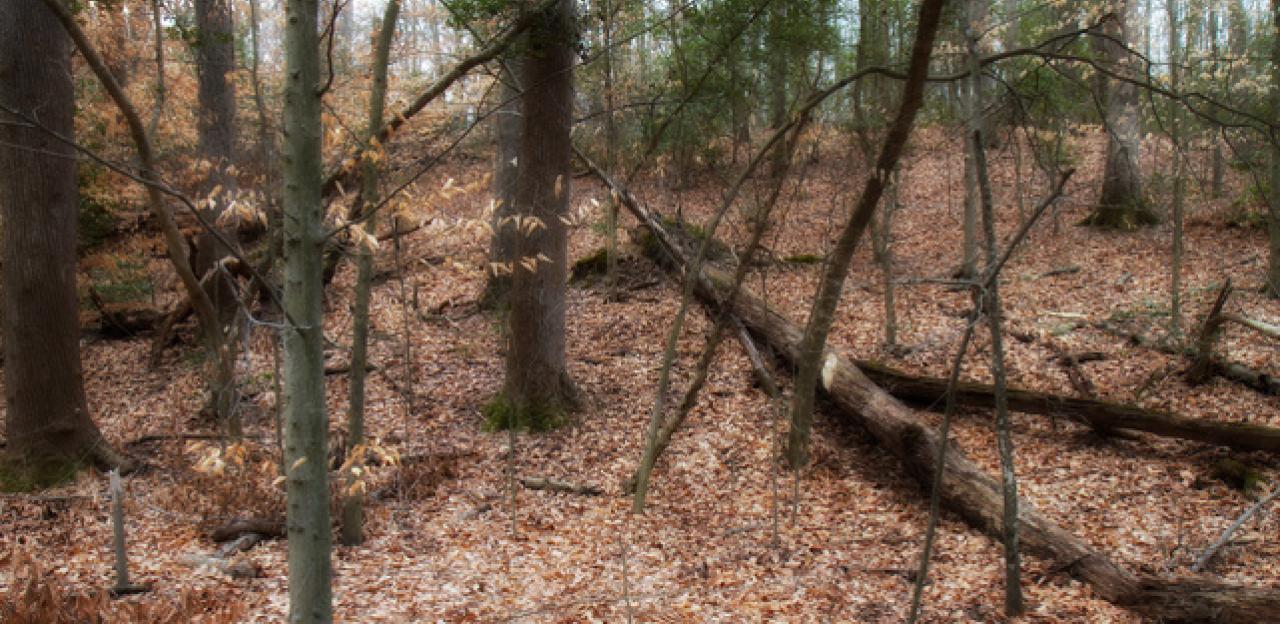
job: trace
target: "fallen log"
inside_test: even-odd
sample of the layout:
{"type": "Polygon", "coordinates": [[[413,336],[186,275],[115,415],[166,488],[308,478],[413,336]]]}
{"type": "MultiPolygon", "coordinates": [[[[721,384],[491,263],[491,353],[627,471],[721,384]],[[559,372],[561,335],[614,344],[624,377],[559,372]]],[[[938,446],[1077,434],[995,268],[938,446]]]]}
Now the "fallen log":
{"type": "MultiPolygon", "coordinates": [[[[1065,571],[1087,583],[1105,600],[1137,611],[1156,620],[1168,622],[1239,622],[1280,621],[1280,592],[1213,581],[1199,577],[1168,578],[1134,575],[1024,502],[1019,503],[1019,530],[1022,545],[1031,553],[1054,561],[1065,571]]],[[[861,373],[851,361],[832,349],[826,350],[819,388],[839,407],[842,418],[869,431],[884,448],[903,461],[906,470],[926,487],[933,480],[941,438],[928,423],[861,373]]],[[[998,539],[1001,533],[1003,503],[999,482],[966,457],[954,444],[948,444],[941,495],[942,502],[976,528],[998,539]]],[[[794,366],[800,356],[802,329],[747,291],[738,293],[732,311],[750,331],[771,346],[785,360],[794,366]]],[[[619,192],[625,206],[653,231],[661,246],[648,246],[652,251],[663,250],[678,264],[684,264],[671,234],[653,230],[662,224],[627,193],[619,192]]],[[[695,294],[714,307],[724,300],[730,280],[724,273],[708,266],[695,280],[695,294]]]]}
{"type": "Polygon", "coordinates": [[[245,534],[254,533],[272,539],[285,537],[285,523],[283,518],[236,518],[226,524],[215,529],[211,532],[210,537],[214,542],[227,542],[236,539],[245,534]]]}
{"type": "MultiPolygon", "coordinates": [[[[1009,408],[1023,413],[1068,417],[1095,428],[1141,431],[1163,436],[1215,444],[1240,450],[1280,452],[1280,428],[1245,423],[1223,422],[1192,418],[1167,412],[1100,400],[1064,396],[1013,387],[1008,389],[1009,408]]],[[[898,399],[917,405],[929,407],[942,405],[947,384],[947,379],[907,374],[875,362],[857,360],[853,363],[873,382],[898,399]]],[[[987,408],[994,406],[994,388],[990,385],[971,382],[962,382],[957,385],[955,399],[958,405],[987,408]]]]}

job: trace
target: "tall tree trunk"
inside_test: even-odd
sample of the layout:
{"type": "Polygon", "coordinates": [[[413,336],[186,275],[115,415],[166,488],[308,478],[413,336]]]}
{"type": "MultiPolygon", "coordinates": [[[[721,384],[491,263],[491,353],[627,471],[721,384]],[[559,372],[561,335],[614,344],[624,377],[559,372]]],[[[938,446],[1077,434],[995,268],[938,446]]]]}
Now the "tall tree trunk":
{"type": "Polygon", "coordinates": [[[500,66],[500,92],[501,104],[495,115],[496,152],[493,185],[493,212],[490,223],[492,231],[489,253],[489,268],[485,290],[482,300],[486,309],[506,309],[514,268],[517,230],[513,218],[516,214],[514,201],[520,168],[527,163],[520,162],[523,129],[521,71],[523,50],[517,49],[502,55],[500,66]]]}
{"type": "Polygon", "coordinates": [[[290,622],[294,624],[331,622],[332,618],[331,539],[326,453],[327,424],[322,331],[322,250],[324,245],[320,189],[322,135],[319,57],[317,29],[318,0],[288,0],[286,4],[285,56],[284,151],[283,155],[285,232],[285,267],[284,302],[289,323],[284,329],[285,376],[285,460],[287,495],[290,622]]]}
{"type": "MultiPolygon", "coordinates": [[[[3,285],[4,376],[8,454],[18,469],[39,480],[66,476],[74,467],[86,463],[113,466],[129,463],[109,448],[91,418],[84,389],[79,348],[78,302],[76,292],[76,232],[78,201],[75,149],[39,129],[0,123],[0,235],[0,279],[3,285]]],[[[75,110],[70,48],[66,33],[47,6],[36,2],[0,2],[0,104],[30,118],[65,137],[73,136],[75,110]]]]}
{"type": "Polygon", "coordinates": [[[573,68],[578,34],[573,0],[562,0],[541,14],[530,32],[522,79],[526,86],[523,104],[523,132],[514,205],[518,215],[516,245],[510,299],[510,343],[507,354],[503,398],[517,416],[515,422],[536,429],[554,425],[577,401],[565,363],[565,331],[567,232],[562,219],[567,212],[572,174],[570,130],[573,118],[573,68]]]}
{"type": "Polygon", "coordinates": [[[866,229],[890,175],[897,163],[909,136],[916,116],[923,102],[923,88],[941,13],[942,0],[924,0],[920,5],[917,32],[899,111],[885,140],[875,168],[868,176],[857,205],[851,213],[835,246],[820,282],[805,331],[791,410],[791,428],[786,452],[791,467],[798,470],[808,462],[809,438],[818,372],[822,365],[821,356],[857,243],[866,229]]]}
{"type": "MultiPolygon", "coordinates": [[[[1175,340],[1181,341],[1182,312],[1181,301],[1181,273],[1183,258],[1183,225],[1186,166],[1181,121],[1181,103],[1169,101],[1170,135],[1173,161],[1172,234],[1170,279],[1170,317],[1169,334],[1175,340]]],[[[1181,87],[1181,66],[1186,60],[1188,55],[1182,52],[1176,0],[1166,0],[1170,65],[1170,87],[1176,93],[1181,87]]]]}
{"type": "MultiPolygon", "coordinates": [[[[201,195],[210,200],[206,215],[215,220],[225,203],[225,192],[232,190],[233,179],[227,172],[234,156],[235,128],[235,85],[229,78],[235,69],[234,47],[235,37],[230,0],[194,0],[197,34],[195,47],[198,78],[199,112],[197,126],[200,157],[209,161],[211,166],[209,175],[200,189],[201,195]],[[211,192],[219,187],[224,191],[215,195],[211,192]]],[[[197,275],[203,275],[225,252],[210,233],[202,233],[198,241],[197,261],[195,268],[197,275]]]]}
{"type": "MultiPolygon", "coordinates": [[[[1115,229],[1129,230],[1159,222],[1158,218],[1147,204],[1143,196],[1140,165],[1141,133],[1138,88],[1133,84],[1116,80],[1105,80],[1105,122],[1108,139],[1102,191],[1095,210],[1084,220],[1083,224],[1115,229]]],[[[1112,0],[1113,18],[1106,21],[1103,32],[1121,43],[1129,43],[1133,34],[1139,30],[1143,12],[1136,8],[1137,0],[1112,0]]],[[[1132,76],[1136,74],[1135,59],[1116,42],[1104,40],[1100,43],[1107,64],[1122,74],[1132,76]]]]}
{"type": "MultiPolygon", "coordinates": [[[[353,314],[353,330],[349,392],[347,454],[350,469],[360,468],[364,463],[359,454],[364,442],[365,381],[367,373],[367,357],[370,293],[373,275],[374,242],[376,238],[376,218],[371,215],[361,227],[364,233],[360,238],[356,260],[357,276],[353,314]]],[[[370,95],[368,125],[366,141],[374,137],[383,124],[389,54],[400,6],[398,0],[390,0],[386,6],[373,57],[373,77],[370,95]]],[[[357,484],[361,481],[353,469],[348,476],[348,489],[344,498],[341,536],[344,545],[356,545],[362,541],[362,492],[357,484]]],[[[378,172],[374,151],[362,160],[361,195],[360,200],[366,210],[379,202],[378,172]]]]}
{"type": "MultiPolygon", "coordinates": [[[[775,2],[770,6],[767,65],[768,77],[770,127],[775,130],[782,127],[787,122],[788,108],[788,93],[787,85],[789,56],[791,48],[788,30],[787,2],[775,2]]],[[[770,165],[769,175],[777,177],[785,167],[785,157],[784,150],[775,150],[770,165]]]]}
{"type": "MultiPolygon", "coordinates": [[[[235,38],[230,0],[194,0],[197,31],[196,47],[199,113],[197,125],[200,157],[210,163],[209,174],[200,186],[200,194],[205,202],[204,215],[209,222],[216,223],[236,182],[229,172],[234,154],[235,128],[235,99],[234,84],[229,78],[235,70],[234,47],[235,38]]],[[[236,347],[232,329],[238,313],[237,288],[232,278],[224,274],[209,281],[207,291],[217,310],[219,327],[215,330],[221,339],[211,356],[214,372],[210,380],[210,404],[219,421],[225,423],[232,437],[240,436],[241,426],[236,407],[239,398],[235,382],[236,347]]],[[[215,267],[217,262],[229,252],[212,232],[202,231],[197,238],[194,268],[196,275],[202,276],[215,267]]],[[[234,233],[220,227],[224,239],[232,240],[234,233]]]]}
{"type": "MultiPolygon", "coordinates": [[[[1271,158],[1269,210],[1269,267],[1266,280],[1266,289],[1271,297],[1280,298],[1280,133],[1273,129],[1271,133],[1271,158]]],[[[1271,66],[1271,104],[1274,117],[1280,109],[1280,0],[1271,0],[1273,38],[1271,66]]]]}
{"type": "Polygon", "coordinates": [[[156,75],[152,108],[152,114],[149,125],[148,134],[153,141],[162,115],[166,97],[164,34],[161,0],[152,0],[151,4],[153,25],[154,59],[156,75]]]}

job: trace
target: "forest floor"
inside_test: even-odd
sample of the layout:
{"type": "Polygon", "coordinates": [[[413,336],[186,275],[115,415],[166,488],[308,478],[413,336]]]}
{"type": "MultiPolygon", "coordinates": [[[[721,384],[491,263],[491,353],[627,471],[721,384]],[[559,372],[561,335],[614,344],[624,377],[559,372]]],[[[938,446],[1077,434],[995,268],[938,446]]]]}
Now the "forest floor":
{"type": "MultiPolygon", "coordinates": [[[[334,548],[335,616],[344,622],[622,622],[630,607],[639,622],[897,622],[905,615],[927,518],[927,494],[866,434],[818,416],[814,458],[797,482],[774,461],[783,427],[779,410],[757,389],[740,345],[726,341],[698,405],[655,470],[647,514],[634,516],[620,486],[639,460],[664,338],[678,306],[679,289],[631,248],[621,265],[622,297],[612,300],[599,282],[571,286],[567,312],[569,367],[586,400],[572,425],[550,433],[518,435],[512,461],[507,432],[485,432],[481,410],[502,383],[503,360],[498,317],[475,308],[485,274],[488,159],[455,159],[428,175],[415,211],[433,222],[405,239],[402,283],[388,243],[377,263],[387,277],[375,289],[367,425],[374,438],[405,461],[373,469],[364,545],[334,548]],[[519,477],[547,477],[601,487],[605,495],[586,496],[520,489],[513,512],[507,476],[511,460],[519,477]]],[[[278,513],[283,507],[276,479],[272,341],[265,327],[250,338],[241,376],[250,441],[243,456],[218,456],[216,443],[167,439],[131,444],[143,435],[213,431],[200,414],[204,364],[191,343],[170,349],[159,367],[148,366],[150,337],[84,342],[84,368],[93,415],[112,443],[149,461],[151,468],[127,480],[131,575],[155,590],[120,603],[221,605],[232,621],[282,622],[288,603],[285,541],[268,541],[244,555],[260,568],[260,577],[239,581],[186,560],[215,550],[207,532],[232,517],[278,513]]],[[[1079,172],[1068,186],[1057,220],[1047,215],[1006,270],[1001,285],[1009,329],[1037,339],[1006,341],[1011,384],[1062,394],[1075,393],[1046,343],[1074,352],[1102,351],[1106,359],[1082,365],[1101,397],[1200,418],[1280,425],[1280,402],[1221,379],[1190,387],[1179,374],[1187,363],[1071,321],[1115,319],[1160,338],[1168,321],[1170,227],[1164,225],[1125,234],[1078,227],[1101,185],[1102,145],[1097,136],[1075,141],[1079,172]]],[[[1012,420],[1020,491],[1025,501],[1131,570],[1180,574],[1252,501],[1212,476],[1214,463],[1227,455],[1247,461],[1275,480],[1280,458],[1143,435],[1106,440],[1071,422],[1015,413],[1012,420]]],[[[943,377],[963,329],[970,296],[919,278],[947,278],[959,260],[962,162],[956,138],[928,130],[914,139],[901,178],[901,203],[894,229],[900,349],[883,347],[881,278],[865,243],[855,260],[830,342],[848,353],[914,372],[943,377]]],[[[38,496],[9,494],[0,498],[0,593],[16,592],[32,575],[69,596],[96,592],[113,584],[106,477],[85,473],[76,482],[38,496]]],[[[782,195],[781,216],[766,243],[774,260],[755,271],[748,286],[799,323],[805,318],[819,267],[783,259],[825,252],[850,204],[858,163],[841,149],[824,145],[819,157],[802,159],[782,195]]],[[[1236,281],[1229,309],[1280,324],[1280,306],[1257,293],[1266,260],[1263,229],[1230,227],[1231,197],[1212,201],[1197,194],[1188,203],[1185,280],[1186,332],[1194,332],[1225,277],[1236,281]]],[[[942,517],[926,599],[925,622],[1001,621],[1002,579],[1000,545],[951,514],[942,517]]],[[[1101,600],[1049,561],[1024,557],[1029,622],[1139,622],[1141,617],[1101,600]]],[[[1280,515],[1271,511],[1248,523],[1209,568],[1215,577],[1280,588],[1280,515]]],[[[711,214],[723,184],[708,173],[676,191],[659,178],[644,179],[634,191],[653,208],[697,221],[711,214]]],[[[598,206],[607,196],[592,179],[574,183],[573,205],[584,216],[571,238],[571,258],[582,258],[602,246],[598,206]]],[[[952,426],[961,449],[994,474],[998,464],[989,412],[967,411],[952,426]]],[[[1019,224],[1013,159],[1007,148],[991,154],[1002,237],[1019,224]]],[[[1233,360],[1280,375],[1277,346],[1231,326],[1223,344],[1233,360]]],[[[325,333],[339,345],[350,344],[351,267],[344,265],[328,295],[325,333]]],[[[693,313],[680,339],[673,388],[683,392],[709,322],[693,313]]],[[[331,375],[328,386],[331,431],[345,429],[346,375],[331,375]]],[[[967,379],[988,380],[988,338],[980,330],[963,369],[967,379]]],[[[1026,208],[1036,205],[1046,184],[1028,165],[1023,170],[1026,208]]],[[[745,227],[737,211],[722,237],[742,241],[745,227]]],[[[155,244],[140,237],[121,244],[138,250],[155,244]]],[[[167,274],[157,259],[151,275],[167,274]]]]}

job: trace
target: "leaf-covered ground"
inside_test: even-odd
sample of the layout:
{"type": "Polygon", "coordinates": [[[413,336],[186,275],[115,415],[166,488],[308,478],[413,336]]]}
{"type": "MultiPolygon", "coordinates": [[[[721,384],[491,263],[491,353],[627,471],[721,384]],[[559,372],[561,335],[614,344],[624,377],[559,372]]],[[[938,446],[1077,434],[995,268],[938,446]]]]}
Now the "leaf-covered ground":
{"type": "MultiPolygon", "coordinates": [[[[620,486],[640,456],[665,334],[678,306],[678,290],[649,263],[633,254],[621,263],[622,297],[612,300],[599,282],[571,287],[567,312],[570,368],[586,402],[573,424],[551,434],[520,434],[511,460],[508,434],[483,431],[481,408],[501,384],[503,361],[498,317],[475,309],[484,280],[487,160],[456,160],[431,174],[407,214],[433,221],[407,238],[399,260],[385,242],[378,263],[386,278],[375,289],[368,427],[381,446],[400,453],[402,465],[373,468],[364,546],[334,549],[336,617],[345,622],[484,621],[625,622],[629,604],[637,622],[900,621],[905,612],[926,522],[927,496],[867,434],[818,417],[814,463],[796,481],[773,460],[783,426],[779,409],[754,388],[741,346],[725,342],[698,406],[657,466],[646,515],[634,516],[620,486]],[[547,477],[603,487],[600,498],[519,489],[513,510],[507,476],[511,463],[520,477],[547,477]]],[[[280,509],[274,469],[275,445],[272,343],[264,326],[251,337],[241,373],[251,440],[246,456],[215,465],[216,443],[164,438],[131,445],[143,435],[211,431],[201,416],[203,363],[192,344],[171,348],[158,368],[148,366],[150,339],[86,340],[82,354],[93,414],[111,442],[149,460],[151,469],[127,480],[130,554],[134,579],[153,584],[156,591],[127,601],[163,601],[194,592],[242,607],[243,621],[280,622],[287,610],[285,544],[269,541],[244,554],[261,568],[260,578],[238,581],[187,561],[215,550],[207,531],[230,518],[280,509]]],[[[1169,226],[1122,234],[1077,227],[1100,186],[1102,145],[1095,137],[1075,141],[1078,167],[1058,214],[1038,224],[1000,282],[1010,331],[1032,339],[1006,341],[1011,384],[1066,394],[1075,392],[1048,345],[1072,352],[1102,351],[1106,359],[1082,365],[1100,396],[1201,418],[1280,425],[1279,403],[1223,379],[1192,388],[1179,375],[1187,363],[1074,322],[1112,320],[1161,338],[1168,323],[1169,226]]],[[[1251,501],[1212,476],[1214,462],[1230,455],[1277,475],[1276,458],[1142,435],[1135,440],[1101,439],[1074,423],[1015,413],[1018,476],[1024,500],[1132,570],[1180,574],[1251,501]]],[[[883,289],[866,244],[857,255],[831,341],[854,355],[941,377],[962,332],[969,296],[928,280],[947,278],[959,261],[962,159],[955,138],[928,131],[916,138],[901,178],[901,207],[894,224],[900,351],[882,346],[883,289]]],[[[113,583],[105,477],[86,473],[77,482],[40,496],[0,497],[0,591],[11,592],[33,568],[68,594],[95,592],[113,583]]],[[[766,263],[748,280],[752,289],[802,323],[819,267],[783,259],[825,251],[856,191],[860,166],[843,146],[824,145],[805,154],[783,192],[766,263]]],[[[1280,324],[1280,306],[1257,293],[1266,259],[1264,231],[1226,226],[1232,200],[1194,196],[1188,205],[1184,332],[1194,332],[1223,279],[1235,279],[1231,310],[1280,324]]],[[[1000,621],[1000,546],[951,515],[944,516],[926,596],[927,621],[1000,621]]],[[[1024,577],[1032,622],[1136,622],[1138,617],[1092,596],[1090,589],[1046,561],[1027,556],[1024,577]]],[[[1245,526],[1210,568],[1212,574],[1243,583],[1279,586],[1277,516],[1269,511],[1245,526]]],[[[1020,185],[1008,147],[991,154],[1002,236],[1018,226],[1018,186],[1029,211],[1046,187],[1024,152],[1020,185]]],[[[714,211],[722,186],[708,173],[678,191],[658,177],[635,189],[652,207],[697,221],[714,211]]],[[[599,186],[582,177],[574,185],[574,206],[583,216],[571,239],[571,257],[583,257],[601,246],[599,186]]],[[[351,267],[344,267],[329,292],[325,320],[338,365],[350,340],[351,267]]],[[[961,447],[991,471],[997,463],[989,413],[967,412],[952,429],[961,447]]],[[[1280,374],[1277,346],[1231,326],[1220,348],[1235,361],[1280,374]]],[[[682,333],[673,387],[682,392],[709,324],[699,312],[682,333]]],[[[344,429],[346,377],[328,376],[331,431],[344,429]]],[[[969,379],[988,380],[988,338],[980,331],[963,370],[969,379]]],[[[736,209],[722,237],[743,240],[743,212],[736,209]]],[[[1147,156],[1157,169],[1167,152],[1147,156]]],[[[765,195],[763,179],[747,200],[765,195]]]]}

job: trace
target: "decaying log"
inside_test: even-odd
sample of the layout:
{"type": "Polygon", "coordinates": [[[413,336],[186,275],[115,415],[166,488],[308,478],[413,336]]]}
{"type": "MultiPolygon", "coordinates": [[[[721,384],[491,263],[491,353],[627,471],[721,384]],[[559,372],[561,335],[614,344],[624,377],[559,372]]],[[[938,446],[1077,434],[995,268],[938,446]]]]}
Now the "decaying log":
{"type": "Polygon", "coordinates": [[[1212,357],[1213,345],[1219,334],[1219,330],[1223,322],[1222,313],[1223,308],[1232,290],[1231,280],[1228,278],[1221,288],[1210,311],[1203,322],[1197,343],[1196,354],[1191,367],[1187,374],[1187,379],[1192,383],[1201,383],[1208,379],[1213,374],[1212,357]]]}
{"type": "MultiPolygon", "coordinates": [[[[1022,544],[1030,553],[1053,560],[1072,575],[1090,584],[1099,597],[1166,622],[1240,622],[1280,621],[1280,592],[1216,582],[1199,578],[1176,578],[1140,577],[1123,568],[1022,501],[1019,506],[1019,530],[1022,544]]],[[[851,361],[829,348],[824,358],[820,387],[839,409],[842,417],[870,431],[884,449],[901,459],[909,473],[928,488],[937,467],[935,463],[941,440],[934,428],[860,372],[851,361]]],[[[948,444],[941,496],[943,503],[975,527],[997,538],[1001,532],[1002,497],[999,482],[962,454],[955,444],[948,444]]],[[[749,292],[739,292],[732,313],[793,366],[798,359],[802,329],[773,310],[749,292]]],[[[709,267],[695,279],[696,295],[715,306],[722,300],[729,281],[725,274],[709,267]]],[[[651,229],[663,227],[655,217],[622,191],[623,204],[651,229]]],[[[677,249],[666,232],[653,231],[668,254],[677,249]]]]}
{"type": "MultiPolygon", "coordinates": [[[[1011,387],[1008,391],[1009,409],[1030,414],[1060,415],[1097,428],[1142,431],[1162,436],[1215,444],[1240,450],[1280,452],[1280,428],[1244,423],[1221,422],[1191,418],[1167,412],[1093,399],[1070,397],[1011,387]]],[[[898,399],[922,406],[942,405],[947,384],[947,379],[906,374],[878,363],[859,360],[854,363],[872,381],[898,399]]],[[[961,381],[956,388],[956,403],[963,406],[988,408],[994,405],[994,390],[992,385],[961,381]]]]}
{"type": "Polygon", "coordinates": [[[535,478],[527,477],[520,480],[521,484],[527,489],[559,492],[589,496],[598,496],[603,494],[603,490],[599,486],[572,483],[544,477],[535,478]]]}
{"type": "Polygon", "coordinates": [[[103,336],[124,338],[131,337],[138,333],[153,329],[165,315],[151,305],[138,303],[107,303],[96,288],[91,286],[89,290],[90,300],[99,313],[99,331],[103,336]]]}
{"type": "Polygon", "coordinates": [[[254,533],[270,538],[280,538],[286,536],[284,519],[274,518],[237,518],[212,531],[210,536],[213,541],[221,543],[233,540],[245,534],[254,533]]]}

